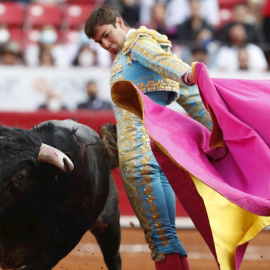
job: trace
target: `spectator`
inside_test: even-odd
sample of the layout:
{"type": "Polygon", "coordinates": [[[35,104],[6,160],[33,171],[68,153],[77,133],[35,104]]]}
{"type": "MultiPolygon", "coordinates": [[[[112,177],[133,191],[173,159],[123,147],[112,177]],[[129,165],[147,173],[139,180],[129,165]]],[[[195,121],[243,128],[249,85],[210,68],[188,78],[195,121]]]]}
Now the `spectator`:
{"type": "Polygon", "coordinates": [[[24,65],[21,49],[20,45],[16,42],[15,41],[11,41],[9,42],[8,42],[4,45],[3,46],[1,50],[1,65],[9,66],[20,65],[24,65]]]}
{"type": "Polygon", "coordinates": [[[46,102],[38,107],[40,108],[38,109],[44,109],[48,110],[52,112],[57,112],[61,110],[66,110],[67,108],[62,103],[62,101],[60,93],[57,91],[50,90],[46,92],[46,102]]]}
{"type": "Polygon", "coordinates": [[[263,8],[265,4],[268,0],[247,0],[247,4],[249,8],[250,14],[250,22],[255,24],[256,25],[260,28],[262,28],[263,12],[263,8]]]}
{"type": "MultiPolygon", "coordinates": [[[[139,19],[139,24],[142,25],[149,25],[152,11],[152,8],[156,2],[155,0],[141,0],[140,2],[139,19]]],[[[166,1],[165,2],[166,4],[166,1]]]]}
{"type": "Polygon", "coordinates": [[[5,44],[10,41],[10,31],[8,25],[4,24],[0,24],[0,46],[4,46],[2,45],[5,44]]]}
{"type": "Polygon", "coordinates": [[[83,44],[85,45],[82,45],[77,54],[73,63],[74,66],[83,67],[87,67],[96,66],[97,64],[97,60],[96,51],[92,50],[88,44],[83,44]]]}
{"type": "Polygon", "coordinates": [[[266,58],[261,48],[254,44],[248,42],[246,28],[241,24],[234,24],[230,29],[229,33],[229,37],[230,45],[222,45],[217,52],[216,59],[216,68],[220,70],[233,71],[239,70],[239,50],[245,49],[247,54],[248,64],[248,70],[257,71],[267,71],[267,63],[266,58]]]}
{"type": "Polygon", "coordinates": [[[112,103],[105,101],[98,97],[98,87],[96,83],[97,82],[91,81],[86,84],[86,91],[88,98],[89,99],[85,102],[78,104],[78,109],[101,110],[112,110],[112,103]]]}
{"type": "Polygon", "coordinates": [[[196,42],[197,42],[196,38],[199,38],[201,43],[205,40],[212,40],[213,38],[214,30],[212,26],[207,22],[207,20],[202,17],[201,8],[201,1],[199,0],[190,0],[189,4],[190,12],[190,16],[182,23],[178,25],[177,30],[177,41],[181,43],[183,43],[189,46],[196,42]]]}
{"type": "MultiPolygon", "coordinates": [[[[167,0],[167,11],[166,20],[168,27],[175,26],[184,22],[190,15],[189,0],[167,0]]],[[[220,20],[219,15],[219,4],[218,0],[199,0],[201,4],[201,15],[203,19],[204,19],[214,28],[219,25],[220,20]]]]}
{"type": "Polygon", "coordinates": [[[207,67],[209,64],[209,57],[207,49],[203,46],[194,46],[191,50],[191,57],[189,63],[191,64],[193,62],[203,62],[207,67]]]}
{"type": "Polygon", "coordinates": [[[232,11],[232,21],[224,25],[217,33],[216,37],[224,44],[225,44],[231,41],[230,40],[229,33],[231,28],[236,24],[242,24],[246,31],[247,35],[247,42],[249,43],[253,43],[262,47],[266,40],[262,31],[259,27],[255,24],[250,23],[249,16],[249,11],[248,6],[244,3],[238,3],[233,6],[232,11]]]}
{"type": "Polygon", "coordinates": [[[125,20],[130,26],[135,28],[138,27],[139,23],[140,5],[136,0],[122,0],[122,12],[121,14],[125,20]]]}
{"type": "MultiPolygon", "coordinates": [[[[112,6],[118,10],[121,15],[123,11],[123,4],[122,0],[106,0],[103,2],[112,6]]],[[[102,1],[101,0],[99,4],[102,4],[100,3],[104,1],[102,1]]]]}
{"type": "Polygon", "coordinates": [[[150,29],[154,29],[158,31],[160,33],[166,35],[173,43],[176,39],[176,27],[168,27],[166,23],[166,5],[160,2],[156,2],[152,7],[151,13],[151,17],[150,21],[148,25],[145,26],[150,29]]]}
{"type": "Polygon", "coordinates": [[[41,51],[40,49],[39,58],[39,64],[40,66],[44,66],[51,67],[55,65],[55,62],[51,53],[50,50],[42,49],[41,51]]]}
{"type": "Polygon", "coordinates": [[[26,46],[25,53],[25,61],[27,65],[32,66],[38,66],[40,65],[39,61],[39,57],[40,51],[45,50],[50,51],[51,54],[55,62],[55,66],[58,67],[66,67],[70,65],[70,60],[69,55],[66,50],[65,46],[64,46],[58,42],[58,34],[54,26],[49,24],[43,25],[40,31],[40,38],[38,44],[30,44],[26,46]]]}
{"type": "Polygon", "coordinates": [[[245,71],[249,70],[249,56],[248,52],[246,48],[239,48],[238,51],[238,70],[243,70],[245,71]]]}
{"type": "Polygon", "coordinates": [[[177,53],[178,57],[180,57],[186,62],[190,63],[193,53],[198,54],[206,53],[208,60],[207,59],[208,64],[212,66],[213,60],[217,49],[219,45],[214,39],[214,28],[202,17],[201,8],[202,4],[200,0],[190,0],[189,4],[190,8],[190,17],[186,19],[183,23],[177,26],[177,45],[174,45],[173,52],[175,52],[175,47],[178,46],[177,52],[181,52],[181,56],[177,53]],[[193,52],[193,48],[196,48],[194,52],[193,52]]]}
{"type": "Polygon", "coordinates": [[[84,24],[81,24],[77,29],[68,34],[72,38],[66,37],[67,40],[65,44],[65,51],[70,57],[70,65],[81,66],[89,66],[89,63],[93,62],[92,66],[95,65],[99,67],[110,67],[112,63],[112,59],[110,53],[104,50],[97,44],[93,40],[89,40],[89,38],[85,35],[84,30],[84,24]],[[79,59],[81,53],[85,54],[87,59],[79,59]],[[90,57],[92,60],[90,61],[90,57]]]}

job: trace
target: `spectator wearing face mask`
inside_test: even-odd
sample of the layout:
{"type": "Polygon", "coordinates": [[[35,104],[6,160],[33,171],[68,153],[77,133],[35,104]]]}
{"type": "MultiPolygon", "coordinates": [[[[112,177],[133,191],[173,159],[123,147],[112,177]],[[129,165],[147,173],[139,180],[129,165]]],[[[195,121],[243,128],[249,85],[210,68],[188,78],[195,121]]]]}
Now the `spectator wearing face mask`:
{"type": "Polygon", "coordinates": [[[40,105],[39,108],[39,109],[43,109],[48,110],[51,112],[57,112],[61,110],[67,110],[66,106],[63,105],[60,93],[57,91],[50,90],[52,91],[46,91],[46,99],[45,103],[40,105]]]}
{"type": "Polygon", "coordinates": [[[1,47],[5,44],[10,41],[10,32],[8,26],[5,24],[0,24],[0,47],[1,47]]]}
{"type": "Polygon", "coordinates": [[[100,67],[110,67],[112,63],[112,59],[110,53],[104,50],[97,44],[93,40],[89,40],[89,39],[84,32],[84,24],[78,27],[78,30],[71,31],[66,38],[65,46],[65,50],[71,59],[71,65],[78,66],[92,66],[94,65],[100,67]]]}
{"type": "Polygon", "coordinates": [[[112,110],[112,103],[109,102],[102,99],[97,95],[99,95],[98,90],[99,90],[96,82],[92,81],[90,81],[86,84],[86,88],[85,88],[88,99],[84,102],[78,104],[77,109],[99,110],[112,110]]]}
{"type": "Polygon", "coordinates": [[[54,60],[56,68],[57,67],[65,67],[70,65],[70,61],[69,56],[66,51],[65,46],[64,46],[58,42],[58,34],[54,26],[47,24],[42,27],[39,33],[39,41],[38,43],[30,44],[26,46],[25,53],[25,61],[27,65],[32,66],[39,66],[40,64],[39,58],[40,52],[40,51],[45,50],[50,52],[54,60]]]}
{"type": "Polygon", "coordinates": [[[79,67],[88,67],[95,66],[97,65],[96,52],[90,48],[90,47],[87,43],[85,46],[85,44],[81,46],[75,59],[73,65],[79,67]]]}

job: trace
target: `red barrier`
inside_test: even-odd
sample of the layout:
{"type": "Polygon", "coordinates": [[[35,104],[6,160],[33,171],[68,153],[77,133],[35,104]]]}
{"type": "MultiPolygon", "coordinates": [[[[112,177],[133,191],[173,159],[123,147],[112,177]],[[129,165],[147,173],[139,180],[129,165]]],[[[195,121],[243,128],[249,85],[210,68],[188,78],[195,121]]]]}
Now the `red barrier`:
{"type": "MultiPolygon", "coordinates": [[[[13,127],[14,126],[25,129],[29,129],[41,122],[49,120],[55,120],[76,119],[77,122],[84,124],[92,128],[96,131],[98,131],[98,127],[102,124],[109,123],[116,123],[114,115],[114,112],[110,110],[106,111],[91,111],[87,110],[71,111],[65,110],[55,113],[47,111],[42,109],[35,112],[0,112],[0,124],[13,127]]],[[[122,183],[119,168],[113,170],[113,173],[118,190],[119,196],[119,202],[121,215],[134,215],[133,210],[130,205],[122,183]]],[[[177,200],[177,216],[186,216],[186,214],[179,202],[177,200]]]]}
{"type": "Polygon", "coordinates": [[[0,124],[10,126],[14,126],[26,129],[29,129],[41,122],[54,119],[56,120],[75,119],[80,123],[87,125],[97,131],[99,126],[99,125],[110,122],[111,123],[115,123],[115,119],[113,111],[110,110],[106,111],[91,111],[87,110],[73,111],[63,110],[55,113],[42,109],[35,112],[0,112],[0,124]]]}

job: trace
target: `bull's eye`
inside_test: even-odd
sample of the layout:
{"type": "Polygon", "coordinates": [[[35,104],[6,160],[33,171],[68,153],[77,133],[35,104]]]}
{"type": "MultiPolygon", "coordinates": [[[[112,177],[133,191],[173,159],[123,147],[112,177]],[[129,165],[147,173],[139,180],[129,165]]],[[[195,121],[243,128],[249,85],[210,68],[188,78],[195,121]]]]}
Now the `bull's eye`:
{"type": "Polygon", "coordinates": [[[24,179],[24,175],[20,174],[16,177],[17,182],[18,181],[20,181],[24,179]]]}
{"type": "Polygon", "coordinates": [[[29,174],[30,169],[28,167],[26,168],[25,168],[18,170],[17,171],[12,178],[12,181],[15,187],[18,187],[24,185],[26,183],[27,183],[29,182],[24,180],[27,179],[27,178],[29,174]]]}

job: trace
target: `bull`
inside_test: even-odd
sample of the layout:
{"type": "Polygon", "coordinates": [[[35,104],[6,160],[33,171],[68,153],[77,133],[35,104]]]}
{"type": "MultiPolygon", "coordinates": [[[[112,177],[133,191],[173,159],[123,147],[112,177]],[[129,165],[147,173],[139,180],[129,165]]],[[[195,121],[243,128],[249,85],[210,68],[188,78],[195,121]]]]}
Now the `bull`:
{"type": "Polygon", "coordinates": [[[115,127],[111,124],[102,126],[100,135],[89,127],[72,120],[52,120],[41,123],[29,130],[0,125],[0,265],[2,269],[46,270],[51,269],[77,245],[84,234],[89,231],[94,235],[101,249],[107,267],[111,270],[121,270],[121,259],[119,251],[120,243],[120,232],[118,196],[111,169],[117,166],[117,150],[112,151],[116,138],[115,127]]]}

